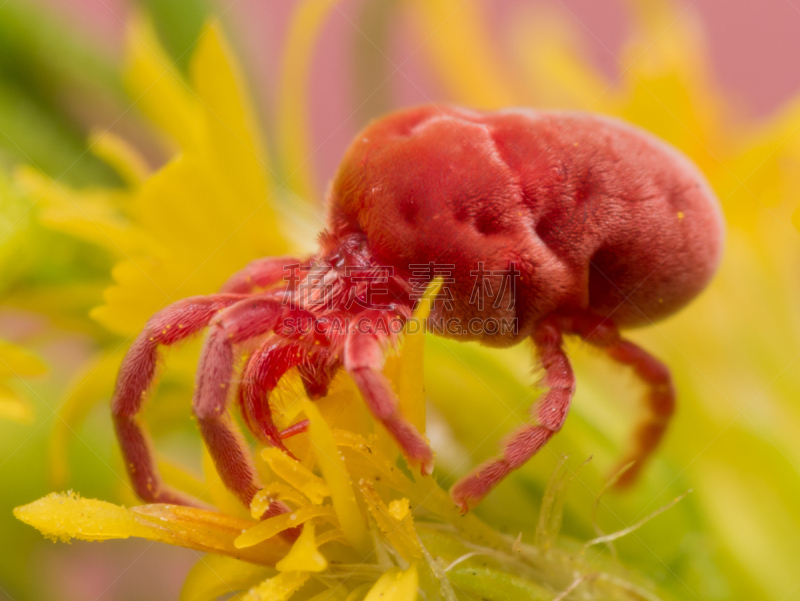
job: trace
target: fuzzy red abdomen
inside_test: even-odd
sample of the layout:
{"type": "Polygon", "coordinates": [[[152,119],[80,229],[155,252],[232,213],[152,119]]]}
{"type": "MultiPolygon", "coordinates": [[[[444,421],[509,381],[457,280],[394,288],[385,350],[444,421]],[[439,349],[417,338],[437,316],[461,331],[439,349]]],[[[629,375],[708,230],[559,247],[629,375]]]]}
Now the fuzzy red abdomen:
{"type": "Polygon", "coordinates": [[[612,315],[619,325],[636,325],[663,317],[684,305],[705,286],[718,264],[723,230],[716,201],[699,172],[679,153],[645,133],[621,123],[600,117],[518,110],[481,113],[452,108],[422,107],[396,113],[376,122],[360,133],[346,155],[331,191],[332,232],[363,231],[375,258],[403,273],[412,265],[432,262],[452,267],[454,303],[449,315],[464,319],[493,312],[489,307],[480,312],[469,302],[478,263],[487,271],[507,270],[512,261],[521,272],[513,310],[524,336],[535,321],[556,310],[587,307],[602,315],[612,315]]]}

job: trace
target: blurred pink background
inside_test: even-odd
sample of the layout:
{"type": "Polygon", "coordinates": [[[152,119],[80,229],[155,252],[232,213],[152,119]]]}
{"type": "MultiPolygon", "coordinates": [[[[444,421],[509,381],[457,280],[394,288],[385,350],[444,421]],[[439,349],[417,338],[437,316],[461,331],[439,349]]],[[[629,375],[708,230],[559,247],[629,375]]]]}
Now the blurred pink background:
{"type": "MultiPolygon", "coordinates": [[[[800,88],[800,70],[795,66],[800,47],[800,0],[695,0],[691,2],[676,0],[677,6],[697,12],[708,35],[709,55],[719,84],[727,91],[743,114],[758,117],[768,115],[800,88]]],[[[348,67],[354,41],[361,35],[357,28],[362,0],[343,0],[337,4],[325,26],[314,58],[311,111],[315,172],[317,179],[317,191],[321,193],[336,167],[344,149],[360,125],[350,115],[363,99],[352,98],[352,81],[348,67]]],[[[262,102],[270,106],[278,79],[280,58],[289,18],[298,0],[215,0],[218,8],[251,75],[251,84],[262,102]]],[[[501,32],[521,9],[544,6],[562,10],[572,19],[598,67],[612,77],[618,73],[621,63],[616,57],[628,33],[627,4],[626,0],[493,0],[481,2],[494,31],[501,32]]],[[[97,39],[111,52],[120,55],[125,35],[124,21],[133,0],[36,0],[59,16],[65,18],[91,39],[97,39]]],[[[418,42],[414,41],[398,49],[391,58],[395,65],[403,65],[387,84],[397,104],[419,103],[442,98],[433,78],[426,70],[424,52],[415,52],[418,42]]]]}
{"type": "MultiPolygon", "coordinates": [[[[709,54],[718,84],[727,91],[742,114],[755,118],[767,116],[800,90],[800,70],[795,66],[800,49],[800,0],[705,0],[676,2],[697,12],[707,33],[709,54]]],[[[176,599],[185,574],[198,555],[190,551],[142,542],[121,541],[125,544],[53,546],[38,559],[51,582],[43,588],[64,601],[75,599],[176,599]]],[[[363,0],[342,0],[331,13],[318,44],[313,65],[310,111],[314,170],[319,194],[333,173],[344,149],[360,124],[353,111],[364,99],[355,98],[349,64],[354,41],[360,34],[355,25],[363,0]]],[[[298,2],[294,0],[217,0],[218,14],[223,15],[232,39],[251,76],[250,83],[263,107],[262,118],[273,104],[288,19],[298,2]]],[[[625,0],[483,0],[486,15],[495,31],[501,32],[521,7],[548,6],[566,11],[581,34],[597,66],[613,78],[621,66],[616,57],[628,32],[625,0]]],[[[37,0],[46,10],[63,19],[119,58],[125,37],[125,19],[133,3],[125,0],[37,0]]],[[[424,52],[415,52],[419,42],[411,41],[396,48],[391,60],[402,67],[387,84],[395,104],[420,103],[444,97],[431,72],[426,69],[424,52]]]]}

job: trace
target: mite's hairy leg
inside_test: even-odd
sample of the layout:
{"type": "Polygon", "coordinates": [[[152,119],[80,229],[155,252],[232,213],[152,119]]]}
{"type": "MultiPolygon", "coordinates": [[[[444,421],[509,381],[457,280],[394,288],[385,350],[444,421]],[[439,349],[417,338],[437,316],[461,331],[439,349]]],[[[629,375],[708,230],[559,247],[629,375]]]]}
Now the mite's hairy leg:
{"type": "Polygon", "coordinates": [[[635,482],[642,468],[658,446],[665,433],[675,409],[676,396],[669,369],[661,362],[639,346],[622,338],[615,324],[609,320],[590,315],[573,319],[572,330],[589,343],[604,350],[611,358],[620,363],[632,367],[639,379],[649,387],[645,399],[646,414],[639,423],[635,431],[631,448],[618,465],[615,472],[629,464],[633,464],[617,479],[616,486],[625,487],[635,482]]]}
{"type": "Polygon", "coordinates": [[[302,428],[296,424],[283,433],[278,430],[273,421],[269,399],[271,393],[277,386],[282,376],[289,370],[302,362],[306,353],[299,345],[277,343],[273,340],[269,340],[251,356],[244,371],[239,390],[239,401],[242,412],[252,432],[262,440],[289,453],[282,441],[282,438],[301,432],[302,428]]]}
{"type": "Polygon", "coordinates": [[[159,355],[159,347],[173,345],[204,329],[217,312],[242,300],[245,296],[230,294],[215,295],[189,298],[176,302],[153,316],[129,349],[120,367],[112,402],[112,415],[116,433],[130,479],[139,498],[148,503],[169,503],[187,505],[197,505],[191,499],[171,490],[163,484],[157,469],[149,440],[137,417],[154,378],[159,355]]]}
{"type": "Polygon", "coordinates": [[[244,371],[239,391],[239,403],[250,430],[263,441],[281,449],[292,456],[281,440],[307,431],[308,420],[303,420],[292,425],[282,431],[278,430],[273,421],[269,398],[283,376],[293,367],[297,367],[307,395],[312,400],[317,400],[326,396],[330,384],[340,365],[338,358],[334,358],[326,349],[317,349],[311,354],[301,345],[269,340],[251,356],[244,371]]]}
{"type": "Polygon", "coordinates": [[[543,381],[549,391],[532,407],[533,423],[519,428],[504,441],[501,456],[483,463],[455,484],[451,490],[451,498],[465,511],[485,497],[496,485],[512,471],[519,468],[541,449],[545,444],[564,424],[575,388],[575,378],[569,361],[562,348],[562,335],[555,323],[546,322],[538,326],[532,337],[545,375],[543,381]]]}
{"type": "Polygon", "coordinates": [[[219,313],[211,322],[198,366],[193,403],[193,408],[202,436],[213,459],[218,473],[226,486],[248,507],[261,486],[247,446],[228,412],[228,401],[235,360],[235,345],[273,331],[284,314],[284,307],[276,300],[264,297],[252,297],[238,303],[219,313]]]}
{"type": "MultiPolygon", "coordinates": [[[[406,458],[412,462],[419,463],[422,474],[430,474],[433,466],[433,454],[426,440],[399,410],[399,404],[388,380],[382,372],[385,358],[381,340],[385,335],[374,328],[368,333],[364,333],[355,327],[347,336],[345,343],[343,365],[355,382],[365,402],[375,418],[380,421],[395,439],[406,458]]],[[[375,317],[376,321],[386,317],[375,317]]],[[[379,328],[385,332],[389,329],[379,328]]]]}
{"type": "Polygon", "coordinates": [[[314,354],[312,360],[299,365],[299,370],[307,396],[312,400],[318,400],[327,396],[330,385],[341,366],[341,361],[339,357],[325,348],[320,348],[314,354]]]}
{"type": "Polygon", "coordinates": [[[298,282],[299,272],[297,267],[305,261],[292,257],[265,257],[253,261],[229,278],[219,291],[227,293],[250,293],[257,289],[266,288],[285,280],[288,284],[292,279],[298,282]]]}

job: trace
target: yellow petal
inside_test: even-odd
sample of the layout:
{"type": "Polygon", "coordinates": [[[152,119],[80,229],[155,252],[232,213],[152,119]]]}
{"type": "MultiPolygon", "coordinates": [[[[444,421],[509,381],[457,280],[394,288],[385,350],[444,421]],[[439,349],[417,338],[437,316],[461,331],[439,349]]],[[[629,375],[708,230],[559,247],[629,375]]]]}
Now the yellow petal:
{"type": "Polygon", "coordinates": [[[17,394],[14,390],[4,384],[0,383],[0,419],[3,419],[20,423],[33,423],[35,416],[34,407],[25,399],[17,394]]]}
{"type": "Polygon", "coordinates": [[[368,481],[363,480],[360,485],[370,513],[387,540],[407,562],[411,562],[422,557],[422,554],[410,512],[408,499],[393,500],[391,508],[387,506],[368,481]]]}
{"type": "Polygon", "coordinates": [[[441,77],[457,102],[483,109],[506,107],[520,104],[521,98],[511,83],[513,79],[505,67],[504,61],[498,56],[487,33],[485,18],[480,11],[480,4],[474,0],[411,0],[407,2],[416,9],[417,21],[423,28],[421,35],[425,41],[423,48],[430,53],[441,77]]]}
{"type": "Polygon", "coordinates": [[[288,552],[288,544],[278,536],[243,550],[235,546],[234,541],[239,534],[252,526],[254,522],[219,513],[190,507],[154,504],[135,507],[130,510],[136,517],[137,521],[146,524],[152,524],[169,533],[172,539],[165,542],[225,555],[263,565],[273,565],[288,552]]]}
{"type": "MultiPolygon", "coordinates": [[[[431,310],[432,303],[442,285],[442,277],[436,277],[427,288],[412,318],[406,325],[401,348],[398,354],[387,356],[384,371],[398,397],[401,412],[424,436],[426,429],[426,416],[423,373],[424,375],[424,364],[425,324],[431,310]]],[[[399,449],[387,431],[381,428],[376,431],[377,437],[376,445],[380,452],[394,461],[398,455],[399,449]]]]}
{"type": "Polygon", "coordinates": [[[589,54],[581,43],[583,38],[573,25],[574,19],[564,11],[552,12],[539,7],[515,21],[511,36],[521,68],[519,69],[523,82],[527,82],[533,105],[543,108],[589,110],[596,112],[610,112],[617,102],[615,89],[607,79],[600,74],[587,58],[589,54]]]}
{"type": "Polygon", "coordinates": [[[363,601],[414,601],[417,599],[418,579],[416,564],[412,564],[409,569],[402,571],[397,568],[391,569],[383,575],[370,590],[363,601]]]}
{"type": "Polygon", "coordinates": [[[138,331],[150,316],[168,303],[188,296],[213,293],[229,278],[232,272],[258,257],[283,254],[287,247],[279,232],[270,207],[263,196],[254,192],[242,197],[228,182],[231,178],[197,154],[174,160],[145,182],[131,208],[140,226],[158,245],[158,249],[147,256],[133,256],[113,267],[112,276],[117,284],[104,292],[105,305],[92,311],[91,316],[113,331],[127,336],[138,331]]]}
{"type": "Polygon", "coordinates": [[[232,273],[256,258],[286,253],[287,247],[269,203],[270,193],[265,175],[264,152],[257,141],[255,120],[238,66],[219,29],[211,25],[204,30],[191,62],[192,90],[171,67],[149,24],[139,17],[134,21],[130,43],[127,80],[145,112],[178,140],[184,151],[142,184],[126,204],[126,214],[149,245],[130,253],[111,270],[115,284],[104,292],[105,304],[92,310],[91,316],[113,332],[128,336],[138,331],[152,314],[172,302],[187,296],[214,293],[232,273]]]}
{"type": "Polygon", "coordinates": [[[267,580],[250,590],[242,597],[242,601],[287,601],[309,579],[309,574],[301,572],[285,572],[267,580]]]}
{"type": "Polygon", "coordinates": [[[403,473],[400,469],[393,464],[386,455],[377,449],[375,437],[367,439],[360,435],[346,430],[333,430],[334,439],[337,446],[354,451],[352,455],[348,453],[345,457],[349,471],[356,477],[382,483],[400,491],[408,490],[412,483],[403,473]]]}
{"type": "Polygon", "coordinates": [[[270,447],[262,450],[262,457],[266,460],[273,472],[294,487],[302,492],[313,504],[320,504],[324,498],[330,495],[328,486],[324,480],[314,474],[295,459],[279,449],[270,447]]]}
{"type": "Polygon", "coordinates": [[[113,168],[128,186],[137,187],[147,178],[150,170],[144,157],[130,144],[124,139],[108,131],[99,131],[90,135],[89,146],[93,153],[113,168]]]}
{"type": "MultiPolygon", "coordinates": [[[[333,380],[328,396],[314,403],[330,428],[345,430],[352,432],[370,432],[373,428],[375,421],[362,399],[355,383],[349,376],[343,374],[333,380]]],[[[309,451],[306,456],[314,456],[309,451]]]]}
{"type": "Polygon", "coordinates": [[[331,528],[320,534],[316,536],[316,543],[319,548],[329,542],[333,542],[334,541],[346,544],[347,540],[341,530],[337,528],[331,528]]]}
{"type": "Polygon", "coordinates": [[[206,148],[209,163],[224,174],[226,182],[235,192],[234,197],[264,199],[268,196],[264,172],[266,161],[265,151],[257,140],[256,133],[258,129],[254,111],[250,105],[241,70],[217,23],[207,26],[201,35],[190,68],[193,86],[201,105],[205,123],[206,148]]]}
{"type": "Polygon", "coordinates": [[[638,33],[624,53],[622,62],[626,68],[623,74],[626,95],[620,108],[621,116],[651,131],[684,151],[703,169],[708,171],[708,166],[716,167],[719,163],[709,152],[712,147],[725,148],[714,136],[720,135],[720,123],[725,114],[725,105],[715,98],[709,83],[712,79],[705,61],[704,41],[699,34],[698,15],[691,8],[681,11],[670,2],[634,0],[630,3],[636,8],[634,30],[638,33]]]}
{"type": "Polygon", "coordinates": [[[417,428],[424,436],[426,429],[426,420],[424,386],[424,358],[425,330],[421,325],[425,324],[431,311],[432,305],[443,284],[442,277],[437,277],[431,283],[426,290],[413,316],[413,320],[417,327],[412,330],[407,326],[399,356],[401,360],[401,366],[395,380],[393,382],[398,393],[401,411],[417,428]]]}
{"type": "Polygon", "coordinates": [[[743,140],[732,157],[726,156],[725,165],[712,181],[723,203],[727,220],[750,231],[760,222],[758,217],[765,207],[774,215],[781,214],[776,208],[787,202],[796,204],[796,191],[800,182],[797,175],[800,164],[800,94],[797,94],[769,119],[743,140]]]}
{"type": "Polygon", "coordinates": [[[343,587],[334,585],[334,588],[329,589],[318,594],[310,598],[308,601],[347,601],[349,598],[348,591],[343,587]]]}
{"type": "Polygon", "coordinates": [[[307,123],[308,80],[313,48],[326,17],[335,7],[339,0],[302,0],[293,15],[287,37],[277,108],[277,134],[281,156],[282,171],[286,184],[299,198],[300,203],[309,202],[313,194],[313,186],[310,160],[312,156],[309,143],[310,139],[307,123]]]}
{"type": "Polygon", "coordinates": [[[306,522],[304,526],[301,534],[292,546],[291,550],[281,561],[276,564],[276,569],[282,572],[322,572],[327,568],[328,564],[326,559],[318,550],[315,538],[315,531],[313,522],[306,522]]]}
{"type": "Polygon", "coordinates": [[[221,596],[232,592],[249,588],[263,580],[273,571],[267,568],[227,557],[209,554],[201,558],[190,571],[181,590],[180,601],[216,601],[221,596]]]}
{"type": "Polygon", "coordinates": [[[331,507],[308,506],[267,519],[251,527],[235,539],[236,548],[244,548],[253,546],[273,537],[287,529],[299,526],[311,519],[319,517],[324,517],[335,523],[336,516],[331,507]]]}
{"type": "Polygon", "coordinates": [[[308,506],[308,501],[306,497],[293,488],[280,482],[270,482],[257,492],[252,501],[250,508],[251,514],[254,519],[260,519],[269,508],[274,501],[289,501],[301,507],[308,506]]]}
{"type": "MultiPolygon", "coordinates": [[[[14,515],[20,520],[36,528],[49,538],[66,542],[74,538],[91,541],[139,536],[146,539],[151,532],[148,527],[137,522],[133,513],[128,509],[102,501],[91,499],[82,499],[73,492],[62,494],[53,493],[28,505],[15,508],[14,515]]],[[[157,539],[164,540],[168,535],[159,533],[157,539]]]]}
{"type": "Polygon", "coordinates": [[[113,189],[90,189],[75,190],[60,182],[56,182],[34,169],[27,167],[20,167],[15,174],[15,182],[40,205],[39,220],[46,226],[100,246],[117,256],[135,252],[147,247],[148,243],[146,235],[133,225],[120,208],[128,202],[128,193],[113,189]]]}
{"type": "Polygon", "coordinates": [[[134,15],[128,28],[129,33],[126,45],[125,83],[132,98],[140,109],[162,129],[170,134],[184,150],[198,148],[201,137],[199,115],[200,107],[180,75],[177,68],[159,42],[151,23],[140,15],[134,15]]]}
{"type": "Polygon", "coordinates": [[[130,260],[119,262],[112,270],[112,277],[117,284],[103,290],[104,304],[91,310],[89,316],[110,331],[123,336],[134,336],[144,327],[149,317],[166,305],[172,297],[168,293],[161,290],[158,281],[167,277],[161,274],[169,270],[161,261],[143,261],[144,268],[130,260]]]}
{"type": "Polygon", "coordinates": [[[341,528],[353,548],[365,557],[371,552],[371,545],[364,519],[356,500],[353,484],[347,471],[346,466],[329,428],[314,404],[309,401],[304,401],[304,409],[309,421],[309,435],[319,467],[330,490],[334,508],[341,528]]]}
{"type": "Polygon", "coordinates": [[[12,376],[24,377],[44,375],[47,371],[47,368],[43,361],[34,353],[10,342],[0,340],[0,377],[12,376]]]}
{"type": "Polygon", "coordinates": [[[357,586],[345,597],[345,601],[364,601],[365,596],[371,588],[370,583],[366,583],[361,585],[357,586]]]}
{"type": "Polygon", "coordinates": [[[252,522],[197,508],[156,504],[141,506],[129,509],[99,500],[83,499],[73,492],[59,494],[53,493],[30,504],[14,509],[14,516],[37,529],[50,539],[66,541],[73,539],[92,541],[137,537],[168,543],[207,552],[222,554],[254,563],[273,566],[288,550],[288,545],[280,539],[271,540],[261,545],[242,550],[235,548],[233,542],[237,535],[254,523],[252,522]]]}

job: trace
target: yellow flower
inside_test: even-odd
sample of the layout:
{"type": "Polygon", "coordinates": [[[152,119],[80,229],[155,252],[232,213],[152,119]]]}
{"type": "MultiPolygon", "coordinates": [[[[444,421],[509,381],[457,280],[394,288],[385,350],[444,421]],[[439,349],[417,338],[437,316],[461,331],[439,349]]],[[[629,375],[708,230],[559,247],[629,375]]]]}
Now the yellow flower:
{"type": "MultiPolygon", "coordinates": [[[[422,590],[428,599],[484,598],[489,599],[552,598],[563,591],[576,591],[590,598],[657,598],[652,585],[623,574],[619,565],[597,549],[603,538],[566,552],[557,541],[566,489],[571,479],[560,466],[545,493],[537,526],[515,539],[495,531],[473,514],[461,515],[437,480],[410,473],[390,435],[372,421],[352,381],[344,373],[336,379],[328,396],[314,404],[306,399],[296,378],[288,376],[274,398],[274,414],[279,429],[290,425],[303,413],[310,422],[308,434],[287,440],[287,445],[299,461],[269,447],[254,452],[264,485],[246,512],[222,485],[206,452],[204,481],[165,461],[159,466],[167,481],[217,510],[154,504],[125,507],[103,501],[81,498],[76,493],[53,494],[15,510],[15,516],[56,540],[141,537],[210,553],[193,570],[184,587],[183,599],[201,601],[240,591],[245,600],[323,600],[412,601],[422,590]],[[276,500],[287,504],[291,511],[262,521],[256,519],[276,500]]],[[[255,257],[297,250],[274,210],[283,204],[294,208],[295,224],[309,219],[297,192],[311,187],[307,179],[280,193],[269,161],[255,135],[238,68],[217,26],[209,25],[200,38],[186,83],[172,69],[145,21],[135,21],[129,42],[128,83],[141,108],[178,144],[179,154],[161,170],[150,175],[142,160],[123,141],[106,135],[96,140],[95,149],[129,184],[124,190],[72,190],[25,169],[18,178],[43,204],[42,218],[49,226],[90,241],[117,258],[113,284],[92,316],[110,330],[124,337],[137,332],[152,313],[179,297],[212,292],[234,271],[255,257]]],[[[111,386],[122,349],[111,344],[94,360],[70,389],[53,440],[55,457],[62,457],[67,431],[111,386]]],[[[385,371],[400,399],[402,411],[424,434],[426,421],[423,369],[424,334],[407,332],[399,353],[388,358],[385,371]]],[[[309,45],[330,3],[310,0],[301,4],[289,44],[309,45]]],[[[194,368],[192,346],[177,365],[171,359],[164,375],[185,388],[194,368]]],[[[308,60],[308,48],[291,48],[286,72],[296,74],[308,60]]],[[[282,162],[297,171],[298,143],[281,144],[282,162]]],[[[287,88],[302,93],[302,85],[291,81],[287,88]]],[[[417,317],[422,319],[429,307],[424,302],[417,317]]],[[[63,479],[65,465],[56,470],[63,479]]]]}

